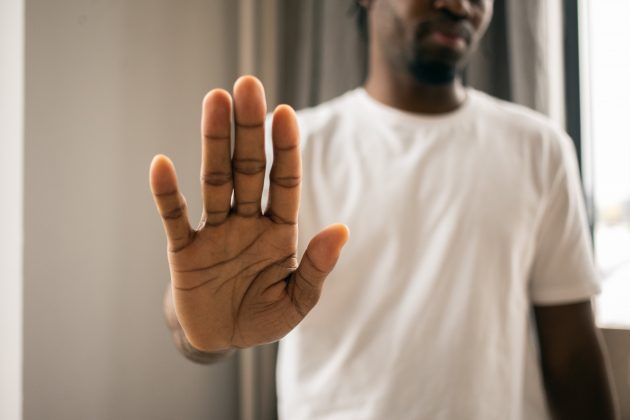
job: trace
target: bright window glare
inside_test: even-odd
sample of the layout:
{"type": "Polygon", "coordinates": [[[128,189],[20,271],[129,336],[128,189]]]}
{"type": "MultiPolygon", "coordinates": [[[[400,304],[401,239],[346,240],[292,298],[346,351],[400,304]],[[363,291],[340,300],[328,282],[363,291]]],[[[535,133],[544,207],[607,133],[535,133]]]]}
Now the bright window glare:
{"type": "Polygon", "coordinates": [[[591,0],[588,9],[590,27],[584,37],[589,42],[590,101],[592,132],[592,164],[596,222],[594,234],[596,260],[603,277],[603,290],[597,302],[598,322],[604,326],[630,327],[630,82],[630,57],[627,42],[630,37],[630,26],[627,21],[630,14],[630,0],[591,0]]]}

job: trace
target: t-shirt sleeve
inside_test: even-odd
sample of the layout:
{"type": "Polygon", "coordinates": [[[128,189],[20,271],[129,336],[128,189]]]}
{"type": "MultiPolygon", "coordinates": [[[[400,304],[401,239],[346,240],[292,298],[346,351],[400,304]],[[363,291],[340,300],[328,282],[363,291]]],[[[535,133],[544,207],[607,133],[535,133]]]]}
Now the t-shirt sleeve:
{"type": "Polygon", "coordinates": [[[556,153],[551,153],[550,163],[551,183],[543,202],[538,226],[533,263],[530,280],[530,296],[533,304],[546,305],[575,302],[589,299],[600,291],[599,280],[594,263],[590,236],[582,192],[575,150],[572,141],[564,134],[556,133],[556,153]]]}

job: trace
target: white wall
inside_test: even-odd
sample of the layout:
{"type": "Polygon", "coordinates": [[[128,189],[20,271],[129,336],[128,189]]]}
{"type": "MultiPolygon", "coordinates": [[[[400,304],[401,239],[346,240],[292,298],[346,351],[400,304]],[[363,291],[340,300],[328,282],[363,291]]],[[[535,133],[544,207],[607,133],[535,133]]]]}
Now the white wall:
{"type": "Polygon", "coordinates": [[[2,344],[0,348],[0,419],[9,420],[21,419],[22,399],[22,269],[23,225],[22,212],[23,190],[23,64],[24,39],[23,35],[24,23],[23,15],[24,7],[23,0],[2,0],[0,4],[0,190],[2,197],[0,209],[0,335],[2,344]]]}
{"type": "Polygon", "coordinates": [[[152,156],[160,151],[173,157],[191,209],[201,209],[198,184],[200,103],[205,92],[214,86],[230,87],[237,74],[237,9],[234,1],[104,0],[26,1],[25,218],[24,339],[24,419],[234,419],[238,414],[236,361],[206,368],[188,362],[176,353],[162,318],[161,301],[168,274],[162,230],[148,190],[148,167],[152,156]]]}

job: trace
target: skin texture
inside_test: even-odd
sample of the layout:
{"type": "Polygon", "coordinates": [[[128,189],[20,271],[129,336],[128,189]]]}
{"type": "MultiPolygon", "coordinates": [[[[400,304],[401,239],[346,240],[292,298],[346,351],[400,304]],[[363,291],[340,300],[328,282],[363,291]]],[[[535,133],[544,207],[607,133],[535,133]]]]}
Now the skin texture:
{"type": "Polygon", "coordinates": [[[297,325],[317,302],[324,279],[334,266],[341,250],[348,237],[348,229],[342,225],[333,225],[323,230],[312,239],[299,265],[297,259],[297,228],[301,175],[298,128],[294,111],[289,106],[280,106],[274,111],[272,124],[274,157],[270,178],[269,206],[263,215],[260,206],[265,171],[264,126],[266,111],[263,87],[257,79],[247,76],[236,81],[233,98],[224,90],[213,90],[204,98],[201,124],[202,138],[201,188],[204,206],[199,227],[193,230],[189,223],[185,200],[178,188],[174,166],[167,157],[159,155],[154,158],[150,170],[150,186],[166,232],[174,309],[186,345],[199,352],[220,352],[277,341],[297,325]],[[230,159],[230,124],[233,105],[235,122],[235,155],[230,159]]]}
{"type": "MultiPolygon", "coordinates": [[[[298,147],[299,136],[293,110],[285,106],[275,109],[273,120],[274,165],[271,170],[269,208],[262,214],[260,204],[265,163],[262,122],[266,111],[262,86],[252,76],[237,80],[232,98],[223,90],[211,91],[204,100],[202,118],[202,164],[201,175],[204,210],[199,227],[194,231],[190,226],[183,196],[179,193],[173,164],[165,156],[157,156],[151,164],[150,179],[151,187],[168,238],[172,285],[165,297],[165,311],[178,347],[191,360],[207,363],[219,360],[235,348],[247,347],[278,340],[296,326],[317,302],[325,277],[333,268],[348,235],[347,227],[339,225],[328,227],[312,239],[300,264],[296,259],[297,219],[301,171],[298,147]],[[230,116],[233,106],[236,123],[236,146],[234,158],[229,157],[230,116]],[[233,191],[234,203],[229,203],[233,191]]],[[[382,103],[408,112],[438,114],[456,110],[467,98],[459,72],[475,49],[492,17],[493,0],[365,0],[360,3],[368,10],[369,36],[369,70],[365,87],[369,95],[382,103]],[[448,35],[461,34],[462,40],[444,43],[437,32],[448,35]]],[[[618,417],[601,340],[593,319],[590,301],[533,307],[540,345],[541,365],[550,408],[554,419],[613,419],[618,417]]]]}

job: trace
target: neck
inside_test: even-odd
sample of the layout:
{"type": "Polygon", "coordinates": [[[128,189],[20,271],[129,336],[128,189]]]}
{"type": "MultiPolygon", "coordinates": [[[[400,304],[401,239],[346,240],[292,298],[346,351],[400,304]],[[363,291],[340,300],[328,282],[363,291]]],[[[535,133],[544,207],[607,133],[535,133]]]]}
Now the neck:
{"type": "Polygon", "coordinates": [[[407,72],[398,72],[374,62],[370,62],[370,70],[365,85],[365,89],[370,96],[380,102],[392,107],[412,113],[437,114],[450,112],[462,105],[466,98],[466,92],[460,76],[455,77],[453,81],[445,84],[435,85],[420,82],[407,72]]]}

